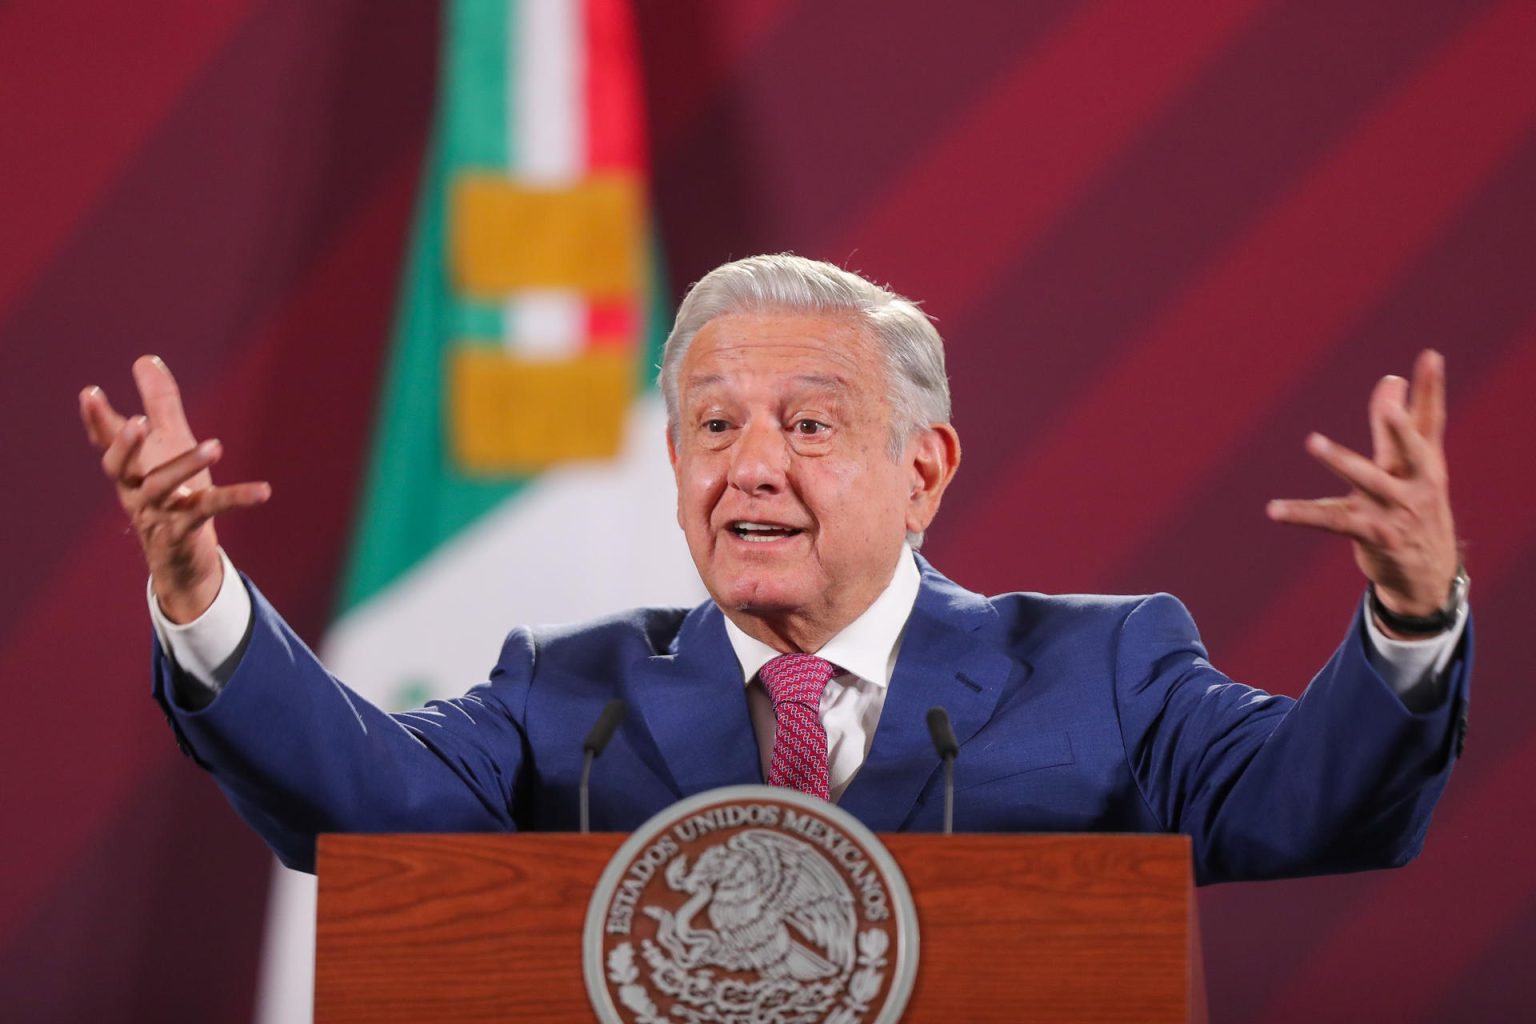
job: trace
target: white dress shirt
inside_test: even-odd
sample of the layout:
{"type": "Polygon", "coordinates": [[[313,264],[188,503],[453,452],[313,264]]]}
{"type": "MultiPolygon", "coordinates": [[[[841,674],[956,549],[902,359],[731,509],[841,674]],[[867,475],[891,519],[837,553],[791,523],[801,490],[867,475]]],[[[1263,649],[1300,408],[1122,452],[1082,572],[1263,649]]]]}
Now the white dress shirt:
{"type": "MultiPolygon", "coordinates": [[[[904,547],[890,583],[864,613],[813,653],[839,668],[823,693],[820,708],[821,721],[828,737],[830,797],[836,802],[868,755],[897,659],[904,630],[920,589],[920,573],[910,547],[904,547]]],[[[724,626],[741,668],[764,777],[768,774],[777,723],[769,696],[758,675],[764,664],[782,653],[747,635],[727,618],[724,626]]]]}
{"type": "MultiPolygon", "coordinates": [[[[905,627],[920,589],[920,574],[911,547],[904,547],[891,581],[870,607],[815,653],[840,668],[822,695],[821,718],[828,737],[830,794],[836,802],[856,774],[869,752],[898,656],[905,627]]],[[[223,581],[214,602],[199,618],[181,626],[166,619],[151,589],[147,591],[150,613],[162,645],[186,676],[215,694],[233,673],[252,618],[250,597],[227,555],[223,553],[223,581]]],[[[1465,604],[1454,626],[1437,636],[1406,642],[1385,637],[1362,602],[1361,610],[1368,635],[1367,656],[1378,673],[1411,708],[1430,706],[1437,700],[1443,674],[1464,631],[1468,613],[1465,604]]],[[[763,665],[781,653],[752,638],[726,619],[726,632],[740,666],[765,779],[771,758],[775,721],[769,696],[757,677],[763,665]]]]}

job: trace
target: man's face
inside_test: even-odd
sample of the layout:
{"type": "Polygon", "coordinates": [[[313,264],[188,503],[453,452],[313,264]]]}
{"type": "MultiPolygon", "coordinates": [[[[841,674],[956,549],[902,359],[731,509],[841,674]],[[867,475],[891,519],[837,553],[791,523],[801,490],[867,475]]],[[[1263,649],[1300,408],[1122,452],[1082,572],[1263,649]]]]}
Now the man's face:
{"type": "Polygon", "coordinates": [[[874,344],[848,320],[794,315],[756,314],[716,318],[698,332],[679,369],[677,434],[668,440],[678,488],[678,516],[699,573],[712,597],[745,631],[771,643],[762,628],[795,646],[821,643],[861,613],[890,581],[907,531],[924,529],[938,504],[924,478],[919,440],[900,458],[891,457],[891,417],[885,364],[874,344]]]}

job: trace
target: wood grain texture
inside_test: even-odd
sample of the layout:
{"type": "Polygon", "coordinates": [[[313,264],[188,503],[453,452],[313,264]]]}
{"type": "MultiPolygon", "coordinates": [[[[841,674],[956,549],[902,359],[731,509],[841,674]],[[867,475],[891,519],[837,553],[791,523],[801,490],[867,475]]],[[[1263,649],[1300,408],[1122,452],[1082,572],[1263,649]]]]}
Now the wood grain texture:
{"type": "Polygon", "coordinates": [[[988,1022],[1188,1021],[1190,988],[1189,919],[1192,896],[1188,840],[1184,837],[1076,835],[1013,836],[1003,835],[882,835],[903,870],[918,907],[922,959],[905,1020],[988,1022]]]}
{"type": "MultiPolygon", "coordinates": [[[[922,954],[906,1021],[1188,1021],[1193,962],[1189,953],[1192,898],[1187,839],[1163,836],[984,836],[882,835],[903,871],[917,903],[922,954]]],[[[625,837],[618,835],[482,835],[326,836],[320,842],[315,1019],[322,1024],[389,1021],[582,1021],[592,1019],[581,970],[581,931],[588,901],[602,869],[625,837]]]]}

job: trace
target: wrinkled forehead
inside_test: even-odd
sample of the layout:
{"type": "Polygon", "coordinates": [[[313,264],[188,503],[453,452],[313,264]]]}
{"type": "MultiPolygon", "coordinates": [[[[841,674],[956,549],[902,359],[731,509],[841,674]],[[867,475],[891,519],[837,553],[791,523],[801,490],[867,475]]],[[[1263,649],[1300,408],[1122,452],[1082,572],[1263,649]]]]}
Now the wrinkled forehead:
{"type": "Polygon", "coordinates": [[[883,370],[878,351],[865,330],[852,318],[773,314],[735,314],[712,319],[697,333],[682,362],[680,381],[683,392],[753,379],[776,378],[853,391],[878,381],[883,370]]]}

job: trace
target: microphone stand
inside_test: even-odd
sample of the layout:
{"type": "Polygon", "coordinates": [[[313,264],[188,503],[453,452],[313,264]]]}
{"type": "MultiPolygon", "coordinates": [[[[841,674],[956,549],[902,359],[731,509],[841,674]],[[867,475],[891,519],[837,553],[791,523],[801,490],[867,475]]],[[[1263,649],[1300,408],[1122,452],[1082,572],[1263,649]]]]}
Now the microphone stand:
{"type": "Polygon", "coordinates": [[[596,722],[583,743],[584,758],[579,784],[579,815],[580,833],[584,835],[590,832],[589,801],[589,783],[591,770],[594,762],[606,746],[617,726],[624,716],[626,708],[622,699],[614,698],[605,705],[596,722]]]}
{"type": "Polygon", "coordinates": [[[933,744],[944,764],[944,797],[943,834],[948,835],[953,833],[954,769],[959,747],[949,716],[944,708],[935,706],[927,712],[926,720],[933,744]]]}

